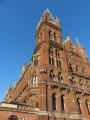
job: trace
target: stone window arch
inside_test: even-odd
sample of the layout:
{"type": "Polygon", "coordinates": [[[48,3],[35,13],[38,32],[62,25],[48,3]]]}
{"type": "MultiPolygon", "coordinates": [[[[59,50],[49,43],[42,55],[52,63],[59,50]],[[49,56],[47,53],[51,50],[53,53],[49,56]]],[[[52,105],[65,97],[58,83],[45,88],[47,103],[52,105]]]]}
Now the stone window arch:
{"type": "Polygon", "coordinates": [[[65,106],[65,96],[63,95],[61,95],[61,108],[62,112],[65,112],[66,111],[65,106]]]}
{"type": "Polygon", "coordinates": [[[63,77],[60,71],[58,74],[58,82],[61,82],[62,84],[63,78],[63,77]]]}
{"type": "Polygon", "coordinates": [[[56,93],[53,93],[52,96],[52,109],[55,110],[56,110],[56,93]]]}
{"type": "Polygon", "coordinates": [[[37,57],[34,61],[34,66],[38,66],[38,60],[37,57]]]}
{"type": "Polygon", "coordinates": [[[38,82],[38,77],[36,73],[37,72],[34,72],[32,78],[32,82],[30,83],[35,84],[39,83],[38,82]]]}
{"type": "Polygon", "coordinates": [[[77,105],[78,111],[81,115],[82,114],[81,103],[81,102],[80,98],[77,98],[77,105]]]}
{"type": "Polygon", "coordinates": [[[49,63],[50,65],[54,65],[54,58],[50,56],[49,57],[49,63]]]}
{"type": "Polygon", "coordinates": [[[59,57],[59,50],[56,50],[55,53],[56,57],[59,57]]]}
{"type": "Polygon", "coordinates": [[[54,70],[51,70],[50,73],[50,80],[55,80],[55,74],[54,70]]]}
{"type": "Polygon", "coordinates": [[[49,47],[49,54],[53,55],[53,48],[51,47],[49,47]]]}

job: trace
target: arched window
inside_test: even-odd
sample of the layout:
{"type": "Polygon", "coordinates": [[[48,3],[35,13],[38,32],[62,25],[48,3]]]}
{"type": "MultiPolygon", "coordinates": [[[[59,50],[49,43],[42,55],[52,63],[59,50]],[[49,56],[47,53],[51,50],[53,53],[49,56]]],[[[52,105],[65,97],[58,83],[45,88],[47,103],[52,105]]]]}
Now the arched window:
{"type": "Polygon", "coordinates": [[[87,99],[86,101],[85,101],[88,112],[90,114],[89,102],[87,99]]]}
{"type": "Polygon", "coordinates": [[[49,63],[50,65],[54,65],[54,58],[49,56],[49,63]]]}
{"type": "Polygon", "coordinates": [[[54,33],[54,41],[56,41],[56,33],[54,33]]]}
{"type": "Polygon", "coordinates": [[[49,40],[51,40],[51,31],[48,32],[49,40]]]}
{"type": "Polygon", "coordinates": [[[52,59],[49,55],[49,63],[51,66],[52,62],[52,59]]]}
{"type": "Polygon", "coordinates": [[[61,97],[61,106],[62,112],[65,112],[65,99],[64,101],[65,97],[63,94],[61,97]]]}
{"type": "Polygon", "coordinates": [[[34,62],[34,66],[38,66],[38,59],[35,59],[34,62]]]}
{"type": "Polygon", "coordinates": [[[56,65],[57,67],[61,67],[61,65],[60,60],[56,59],[56,65]]]}
{"type": "Polygon", "coordinates": [[[59,57],[59,50],[56,50],[55,54],[56,52],[56,57],[59,57]]]}
{"type": "Polygon", "coordinates": [[[57,94],[53,93],[52,98],[52,109],[55,110],[56,110],[56,99],[55,95],[57,94]]]}
{"type": "Polygon", "coordinates": [[[53,55],[53,48],[51,46],[49,49],[49,54],[53,55]]]}
{"type": "Polygon", "coordinates": [[[61,82],[62,84],[63,79],[62,75],[59,71],[58,76],[58,82],[61,82]]]}
{"type": "Polygon", "coordinates": [[[79,102],[81,102],[79,98],[77,100],[77,105],[78,111],[81,115],[82,114],[81,105],[81,103],[79,102]]]}
{"type": "Polygon", "coordinates": [[[51,70],[50,73],[50,80],[55,80],[55,74],[53,70],[51,70]]]}
{"type": "Polygon", "coordinates": [[[35,72],[32,77],[32,84],[37,84],[38,82],[38,78],[36,74],[36,72],[35,72]]]}

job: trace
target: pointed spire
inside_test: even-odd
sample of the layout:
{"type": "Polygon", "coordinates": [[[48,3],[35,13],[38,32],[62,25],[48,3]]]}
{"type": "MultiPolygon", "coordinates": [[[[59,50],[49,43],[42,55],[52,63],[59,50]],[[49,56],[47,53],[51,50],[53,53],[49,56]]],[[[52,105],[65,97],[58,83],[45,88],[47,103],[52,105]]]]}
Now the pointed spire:
{"type": "Polygon", "coordinates": [[[56,16],[56,21],[60,22],[59,18],[56,16]]]}
{"type": "Polygon", "coordinates": [[[46,13],[49,13],[50,15],[50,12],[47,6],[46,13]]]}
{"type": "Polygon", "coordinates": [[[6,91],[6,93],[7,95],[10,91],[10,83],[6,91]]]}
{"type": "Polygon", "coordinates": [[[79,48],[81,45],[78,39],[76,37],[76,43],[79,48]]]}

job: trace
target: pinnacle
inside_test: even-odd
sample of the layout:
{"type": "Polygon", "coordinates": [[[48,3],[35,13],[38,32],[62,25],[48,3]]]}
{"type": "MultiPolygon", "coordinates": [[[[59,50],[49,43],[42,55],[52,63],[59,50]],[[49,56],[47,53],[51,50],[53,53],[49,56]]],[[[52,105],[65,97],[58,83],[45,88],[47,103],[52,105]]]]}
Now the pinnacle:
{"type": "Polygon", "coordinates": [[[78,39],[76,37],[76,43],[79,48],[81,45],[78,39]]]}

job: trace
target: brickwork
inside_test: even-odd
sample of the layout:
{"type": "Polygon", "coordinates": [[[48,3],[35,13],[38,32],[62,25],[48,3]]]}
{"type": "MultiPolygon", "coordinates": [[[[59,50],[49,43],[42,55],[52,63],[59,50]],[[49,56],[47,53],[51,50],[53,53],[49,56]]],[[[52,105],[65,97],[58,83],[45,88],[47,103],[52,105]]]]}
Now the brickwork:
{"type": "MultiPolygon", "coordinates": [[[[24,64],[19,82],[15,84],[12,88],[8,88],[8,90],[6,93],[5,97],[4,102],[10,103],[14,101],[25,103],[34,108],[38,108],[39,110],[36,114],[34,111],[35,118],[32,119],[43,120],[89,120],[90,118],[90,71],[90,64],[87,57],[85,50],[80,44],[78,40],[76,40],[77,42],[77,46],[72,42],[69,35],[67,35],[67,37],[65,41],[63,43],[62,38],[62,31],[59,19],[57,18],[56,17],[56,21],[51,14],[48,9],[43,13],[42,18],[37,26],[36,31],[36,44],[35,48],[34,53],[30,62],[28,65],[25,62],[24,64]]],[[[27,116],[32,115],[31,114],[27,115],[27,116]]],[[[17,115],[17,113],[14,114],[17,115]]]]}

